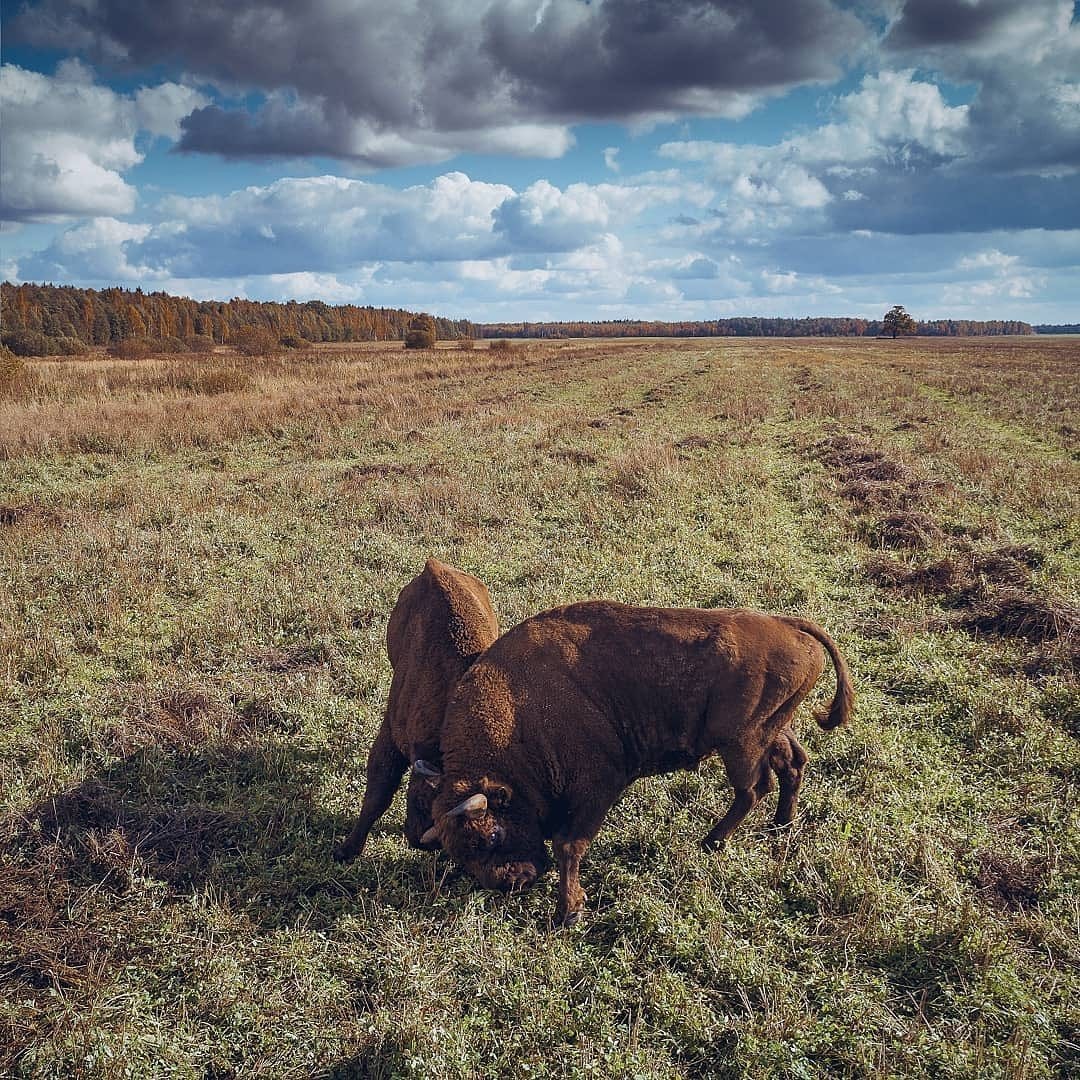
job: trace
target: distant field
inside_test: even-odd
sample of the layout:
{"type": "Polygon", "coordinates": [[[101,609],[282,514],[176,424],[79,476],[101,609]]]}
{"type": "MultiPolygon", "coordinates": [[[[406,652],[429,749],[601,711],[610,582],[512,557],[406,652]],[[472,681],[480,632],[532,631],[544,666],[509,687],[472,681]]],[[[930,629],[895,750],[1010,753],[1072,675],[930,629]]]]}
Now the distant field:
{"type": "Polygon", "coordinates": [[[365,346],[271,359],[34,362],[0,403],[0,1076],[111,1077],[1064,1077],[1080,1070],[1080,340],[1061,337],[875,341],[730,339],[528,343],[508,353],[365,346]],[[757,810],[719,856],[697,846],[730,797],[720,763],[636,784],[615,809],[583,866],[588,915],[581,931],[552,933],[553,877],[514,898],[478,891],[443,859],[406,848],[400,797],[355,865],[341,869],[329,857],[359,806],[365,756],[390,687],[384,623],[399,590],[433,553],[486,580],[504,628],[552,605],[593,596],[667,605],[746,606],[811,616],[836,636],[852,667],[860,706],[850,729],[824,734],[804,715],[799,731],[811,755],[800,816],[789,835],[770,840],[757,810]]]}

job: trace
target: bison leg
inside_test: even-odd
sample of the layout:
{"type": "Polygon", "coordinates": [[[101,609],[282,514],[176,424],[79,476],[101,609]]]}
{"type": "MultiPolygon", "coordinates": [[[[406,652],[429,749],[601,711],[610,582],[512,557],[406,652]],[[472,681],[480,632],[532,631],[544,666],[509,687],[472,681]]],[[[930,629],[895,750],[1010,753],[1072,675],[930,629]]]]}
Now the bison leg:
{"type": "Polygon", "coordinates": [[[569,927],[574,925],[580,920],[584,903],[588,898],[580,884],[580,863],[590,845],[590,840],[585,838],[574,839],[556,838],[553,842],[553,849],[558,864],[560,877],[555,918],[556,925],[569,927]]]}
{"type": "Polygon", "coordinates": [[[706,848],[713,849],[721,847],[742,822],[758,801],[758,795],[756,787],[736,788],[732,803],[726,814],[714,827],[702,842],[706,848]]]}
{"type": "Polygon", "coordinates": [[[793,822],[798,802],[798,796],[808,759],[806,752],[795,736],[794,732],[789,728],[782,731],[774,742],[770,752],[770,768],[776,772],[779,779],[780,789],[774,823],[777,828],[785,826],[793,822]]]}
{"type": "Polygon", "coordinates": [[[750,755],[740,747],[730,746],[720,750],[728,777],[734,789],[733,800],[727,812],[702,841],[703,846],[709,849],[720,848],[758,802],[761,795],[771,790],[771,779],[767,757],[750,755]]]}
{"type": "Polygon", "coordinates": [[[559,869],[559,880],[555,918],[556,926],[572,927],[580,920],[587,895],[580,885],[580,870],[581,862],[599,830],[614,799],[614,797],[579,814],[563,829],[552,838],[552,846],[559,869]]]}
{"type": "Polygon", "coordinates": [[[350,862],[361,853],[371,828],[378,819],[388,808],[399,785],[408,763],[407,759],[394,744],[390,734],[389,725],[384,722],[369,753],[366,774],[366,785],[359,818],[349,837],[334,849],[334,859],[338,862],[350,862]]]}

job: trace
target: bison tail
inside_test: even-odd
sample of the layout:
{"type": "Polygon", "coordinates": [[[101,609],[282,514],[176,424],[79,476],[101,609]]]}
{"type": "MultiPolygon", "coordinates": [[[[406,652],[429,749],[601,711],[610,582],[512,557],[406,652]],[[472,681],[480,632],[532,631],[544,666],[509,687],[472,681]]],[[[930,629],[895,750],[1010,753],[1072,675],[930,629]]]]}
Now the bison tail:
{"type": "Polygon", "coordinates": [[[830,706],[815,713],[815,718],[820,727],[827,731],[846,724],[853,713],[855,700],[848,667],[835,642],[825,630],[812,621],[796,618],[784,617],[784,621],[801,631],[816,639],[826,650],[834,666],[837,684],[834,698],[830,706]]]}

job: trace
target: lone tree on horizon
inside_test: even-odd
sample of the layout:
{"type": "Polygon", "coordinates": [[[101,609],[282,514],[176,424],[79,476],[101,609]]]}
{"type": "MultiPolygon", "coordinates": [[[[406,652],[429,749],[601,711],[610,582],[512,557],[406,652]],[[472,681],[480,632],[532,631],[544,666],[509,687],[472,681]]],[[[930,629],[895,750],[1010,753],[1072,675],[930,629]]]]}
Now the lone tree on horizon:
{"type": "Polygon", "coordinates": [[[894,340],[900,335],[913,335],[917,333],[917,327],[914,319],[907,313],[902,305],[896,305],[884,315],[882,322],[883,332],[889,333],[894,340]]]}

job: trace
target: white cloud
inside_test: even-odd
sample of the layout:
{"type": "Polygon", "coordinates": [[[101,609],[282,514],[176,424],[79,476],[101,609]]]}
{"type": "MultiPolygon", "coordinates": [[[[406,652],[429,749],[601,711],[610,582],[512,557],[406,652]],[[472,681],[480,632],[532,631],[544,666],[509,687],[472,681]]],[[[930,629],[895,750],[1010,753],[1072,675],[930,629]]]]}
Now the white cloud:
{"type": "Polygon", "coordinates": [[[619,147],[606,147],[603,151],[603,157],[605,165],[612,172],[618,173],[621,167],[618,161],[619,147]]]}
{"type": "Polygon", "coordinates": [[[135,146],[135,135],[141,130],[165,134],[176,131],[177,120],[183,109],[204,99],[195,91],[171,82],[139,91],[131,98],[94,83],[92,72],[77,60],[64,60],[52,77],[6,63],[0,70],[0,108],[3,112],[2,159],[0,166],[0,216],[13,220],[46,220],[51,218],[127,214],[135,208],[138,193],[121,175],[143,160],[143,155],[135,146]]]}
{"type": "Polygon", "coordinates": [[[265,186],[252,186],[223,195],[163,197],[157,207],[162,218],[155,226],[130,226],[104,215],[89,226],[63,233],[48,249],[20,261],[21,277],[135,281],[137,272],[151,280],[260,275],[287,282],[291,275],[348,275],[347,288],[354,288],[356,273],[375,264],[428,264],[433,279],[447,263],[472,265],[513,255],[538,256],[566,253],[559,272],[596,271],[573,260],[604,257],[606,268],[628,260],[613,232],[654,206],[680,198],[680,190],[653,184],[572,184],[563,190],[543,179],[518,192],[508,185],[476,181],[459,171],[401,190],[359,179],[334,176],[283,178],[265,186]],[[91,252],[90,236],[100,250],[91,252]]]}
{"type": "Polygon", "coordinates": [[[996,249],[989,249],[973,255],[961,257],[956,264],[957,268],[961,270],[981,270],[1004,271],[1018,262],[1019,257],[1011,254],[1006,254],[996,249]]]}
{"type": "Polygon", "coordinates": [[[968,122],[968,106],[947,106],[936,85],[916,80],[913,70],[866,75],[859,89],[836,102],[835,111],[843,118],[770,146],[696,141],[668,142],[659,147],[660,154],[671,159],[704,164],[716,181],[731,182],[742,176],[767,173],[791,162],[841,179],[873,171],[872,161],[908,159],[916,152],[952,156],[963,153],[968,122]]]}
{"type": "Polygon", "coordinates": [[[912,70],[866,75],[857,90],[835,102],[833,110],[838,119],[772,145],[742,144],[683,140],[665,143],[658,149],[661,155],[695,167],[714,184],[719,197],[718,220],[710,227],[762,235],[793,228],[821,228],[829,203],[854,204],[871,199],[862,188],[887,173],[907,170],[926,161],[949,159],[963,154],[968,127],[968,107],[947,105],[936,85],[916,79],[912,70]],[[860,177],[860,188],[849,186],[853,177],[860,177]]]}
{"type": "Polygon", "coordinates": [[[173,82],[166,82],[153,87],[143,87],[135,92],[135,122],[139,129],[176,141],[181,135],[180,121],[196,109],[209,105],[209,99],[195,88],[173,82]]]}

